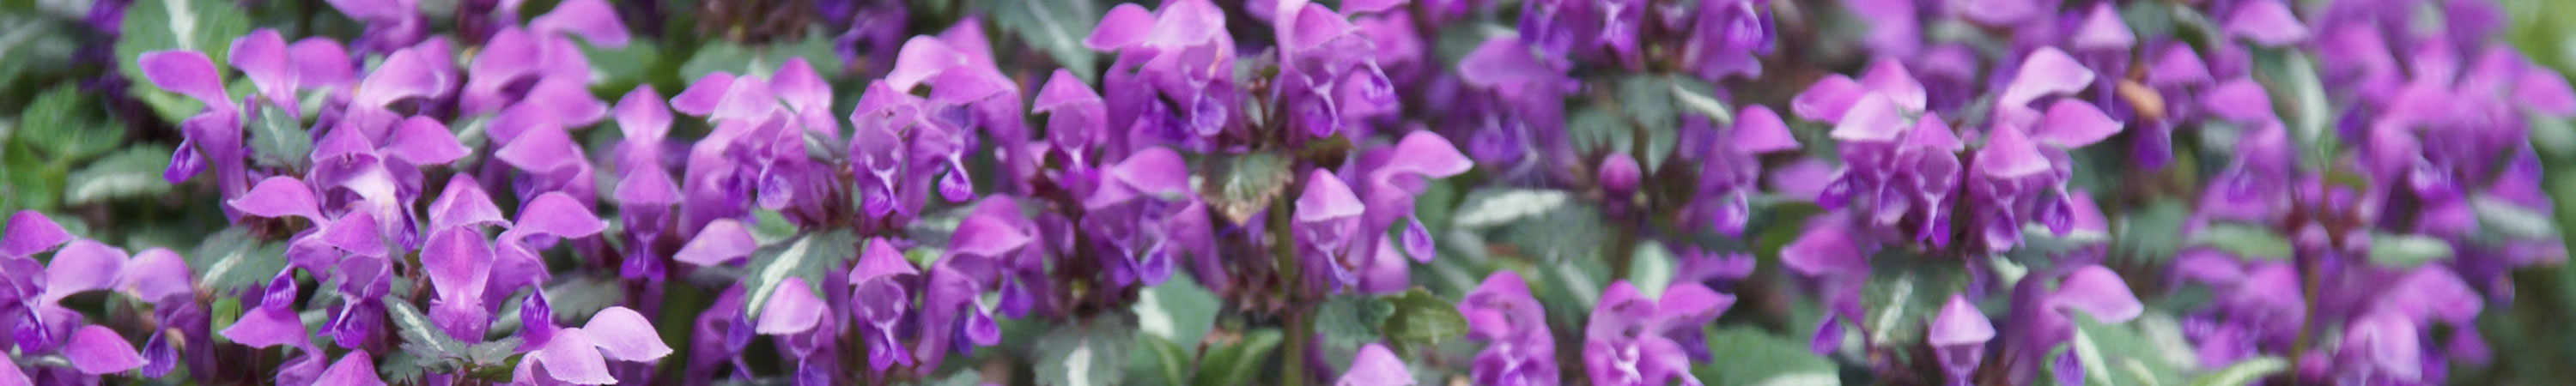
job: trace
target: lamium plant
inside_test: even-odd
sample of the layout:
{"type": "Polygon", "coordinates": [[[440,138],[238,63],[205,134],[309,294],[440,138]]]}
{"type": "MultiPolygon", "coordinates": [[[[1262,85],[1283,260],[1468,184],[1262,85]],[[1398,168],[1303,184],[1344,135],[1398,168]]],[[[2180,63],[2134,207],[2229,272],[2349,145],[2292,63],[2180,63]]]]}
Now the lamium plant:
{"type": "Polygon", "coordinates": [[[2576,166],[2575,5],[2535,0],[1295,0],[109,1],[0,3],[0,247],[0,385],[153,384],[476,385],[505,384],[1081,385],[2550,384],[2576,377],[2576,337],[2557,327],[2576,311],[2576,268],[2567,264],[2576,166]]]}

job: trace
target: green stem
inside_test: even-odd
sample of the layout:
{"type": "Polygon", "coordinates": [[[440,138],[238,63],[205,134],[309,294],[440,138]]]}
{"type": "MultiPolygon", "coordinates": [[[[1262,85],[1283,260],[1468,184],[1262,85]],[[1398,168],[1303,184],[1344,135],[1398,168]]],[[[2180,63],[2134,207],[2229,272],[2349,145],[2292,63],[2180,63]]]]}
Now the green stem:
{"type": "Polygon", "coordinates": [[[1291,218],[1293,200],[1274,200],[1268,217],[1274,260],[1282,279],[1282,295],[1287,301],[1288,309],[1283,314],[1283,322],[1288,333],[1285,338],[1282,362],[1287,366],[1282,369],[1283,385],[1293,386],[1310,384],[1306,379],[1306,344],[1313,334],[1312,320],[1306,317],[1315,302],[1307,301],[1306,280],[1300,275],[1302,266],[1297,254],[1291,218]]]}

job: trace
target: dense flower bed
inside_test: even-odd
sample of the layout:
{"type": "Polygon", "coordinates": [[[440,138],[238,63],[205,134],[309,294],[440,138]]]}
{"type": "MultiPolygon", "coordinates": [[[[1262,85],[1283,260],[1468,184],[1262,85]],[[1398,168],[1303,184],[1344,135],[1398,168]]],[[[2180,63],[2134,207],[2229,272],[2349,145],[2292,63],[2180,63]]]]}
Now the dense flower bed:
{"type": "Polygon", "coordinates": [[[2560,166],[2576,160],[2576,97],[2566,79],[2502,39],[2556,38],[2516,12],[2569,7],[2478,0],[2190,1],[1879,0],[1169,0],[1142,4],[1094,0],[528,1],[104,1],[0,18],[43,47],[59,35],[105,36],[78,55],[98,70],[34,72],[78,83],[31,96],[0,136],[8,218],[0,238],[0,384],[1324,384],[2404,384],[2541,382],[2572,360],[2550,318],[2572,312],[2560,205],[2576,205],[2560,166]]]}

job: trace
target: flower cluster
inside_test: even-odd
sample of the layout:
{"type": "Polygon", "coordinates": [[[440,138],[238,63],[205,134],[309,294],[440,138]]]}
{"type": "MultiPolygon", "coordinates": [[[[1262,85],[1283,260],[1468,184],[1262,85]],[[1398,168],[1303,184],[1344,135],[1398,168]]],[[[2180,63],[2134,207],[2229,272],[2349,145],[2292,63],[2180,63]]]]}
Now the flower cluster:
{"type": "Polygon", "coordinates": [[[2568,223],[2548,214],[2576,193],[2550,182],[2576,102],[2565,76],[2497,39],[2524,24],[2486,0],[2201,1],[1877,0],[1361,0],[606,2],[331,0],[330,7],[101,1],[71,15],[109,38],[139,84],[102,99],[132,105],[137,156],[61,156],[52,122],[0,121],[0,206],[19,209],[0,226],[0,384],[104,384],[139,376],[208,384],[1160,384],[1519,385],[2260,383],[2411,384],[2512,382],[2481,370],[2532,366],[2506,350],[2537,334],[2491,316],[2565,299],[2516,300],[2536,269],[2565,269],[2568,223]]]}

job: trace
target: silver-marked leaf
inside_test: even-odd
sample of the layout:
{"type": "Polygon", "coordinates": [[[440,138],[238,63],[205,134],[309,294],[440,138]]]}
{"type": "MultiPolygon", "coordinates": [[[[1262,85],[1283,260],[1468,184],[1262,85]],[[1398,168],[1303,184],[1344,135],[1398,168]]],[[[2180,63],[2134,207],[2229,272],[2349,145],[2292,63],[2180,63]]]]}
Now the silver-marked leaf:
{"type": "Polygon", "coordinates": [[[1097,386],[1118,384],[1135,340],[1135,329],[1116,315],[1105,315],[1094,318],[1080,326],[1062,326],[1038,338],[1035,345],[1038,361],[1035,371],[1036,383],[1040,385],[1067,386],[1097,386]]]}
{"type": "Polygon", "coordinates": [[[427,316],[404,299],[396,296],[389,295],[383,298],[388,317],[403,341],[401,346],[403,351],[430,361],[442,361],[459,360],[468,357],[468,344],[452,337],[436,327],[427,316]]]}
{"type": "Polygon", "coordinates": [[[1724,386],[1766,385],[1771,386],[1807,385],[1818,386],[1834,386],[1842,384],[1833,361],[1813,354],[1802,341],[1769,334],[1759,328],[1739,326],[1712,330],[1706,337],[1709,353],[1724,353],[1724,359],[1701,363],[1693,367],[1692,373],[1707,385],[1724,386]]]}
{"type": "Polygon", "coordinates": [[[190,271],[198,274],[200,290],[221,293],[244,289],[257,289],[286,267],[285,244],[257,239],[244,228],[223,229],[201,242],[193,253],[184,256],[190,265],[190,271]]]}
{"type": "Polygon", "coordinates": [[[1295,161],[1284,155],[1273,152],[1253,152],[1237,155],[1213,157],[1199,173],[1202,197],[1210,206],[1232,223],[1239,225],[1249,220],[1252,215],[1268,208],[1296,178],[1290,168],[1295,161]]]}
{"type": "Polygon", "coordinates": [[[1452,215],[1450,226],[1467,229],[1479,229],[1495,227],[1531,218],[1567,204],[1573,197],[1564,191],[1531,189],[1486,189],[1469,192],[1452,215]]]}
{"type": "Polygon", "coordinates": [[[745,303],[746,315],[756,321],[771,295],[780,290],[801,290],[822,293],[820,287],[825,281],[824,275],[837,271],[857,256],[858,242],[847,230],[830,230],[806,234],[786,242],[766,245],[754,252],[743,283],[749,291],[745,303]],[[781,284],[789,277],[801,278],[806,288],[782,288],[781,284]]]}
{"type": "Polygon", "coordinates": [[[1146,288],[1140,291],[1138,300],[1132,309],[1138,316],[1138,330],[1147,336],[1160,338],[1175,344],[1194,345],[1201,340],[1212,326],[1223,305],[1216,295],[1200,285],[1189,275],[1174,275],[1171,279],[1159,285],[1146,288]]]}
{"type": "Polygon", "coordinates": [[[262,104],[258,116],[251,119],[247,128],[250,136],[249,142],[254,152],[254,161],[263,166],[301,169],[309,162],[314,140],[312,133],[304,129],[300,119],[287,115],[281,108],[262,104]]]}
{"type": "Polygon", "coordinates": [[[1199,364],[1200,371],[1193,375],[1189,384],[1195,386],[1237,386],[1254,384],[1256,376],[1271,365],[1271,356],[1282,342],[1283,334],[1275,329],[1260,329],[1245,332],[1238,341],[1209,349],[1199,364]]]}
{"type": "Polygon", "coordinates": [[[1452,302],[1431,294],[1423,288],[1416,287],[1399,294],[1383,297],[1383,301],[1392,306],[1393,313],[1388,315],[1381,326],[1382,334],[1401,351],[1411,352],[1415,347],[1429,347],[1444,341],[1464,336],[1468,327],[1465,319],[1452,302]]]}
{"type": "Polygon", "coordinates": [[[112,199],[156,196],[168,192],[172,186],[161,176],[169,161],[170,149],[157,145],[142,145],[128,148],[94,162],[67,177],[63,199],[66,204],[87,204],[112,199]]]}
{"type": "Polygon", "coordinates": [[[2214,247],[2234,255],[2241,259],[2258,260],[2286,260],[2291,257],[2292,247],[2287,238],[2269,229],[2243,224],[2213,224],[2202,229],[2185,244],[2190,245],[2214,247]]]}
{"type": "MultiPolygon", "coordinates": [[[[208,0],[136,0],[127,8],[120,25],[120,34],[114,46],[118,69],[127,79],[145,80],[137,61],[142,53],[165,50],[193,50],[203,53],[215,66],[217,75],[226,73],[231,40],[250,32],[251,23],[245,13],[230,1],[208,0]]],[[[132,82],[137,95],[176,95],[160,90],[146,82],[132,82]]],[[[196,112],[196,108],[187,108],[174,117],[167,111],[161,112],[166,122],[177,122],[196,112]]],[[[201,106],[200,102],[178,98],[190,107],[201,106]]]]}
{"type": "Polygon", "coordinates": [[[2453,247],[2446,241],[2428,236],[2405,234],[2377,234],[2372,237],[2368,257],[2371,263],[2385,267],[2404,269],[2415,267],[2435,260],[2448,259],[2454,255],[2453,247]]]}
{"type": "Polygon", "coordinates": [[[1096,79],[1096,52],[1083,45],[1082,41],[1093,32],[1094,26],[1102,17],[1105,11],[1099,2],[1087,1],[1038,0],[990,0],[977,9],[988,10],[995,26],[1016,36],[1023,43],[1040,52],[1046,53],[1057,65],[1086,80],[1096,79]]]}

